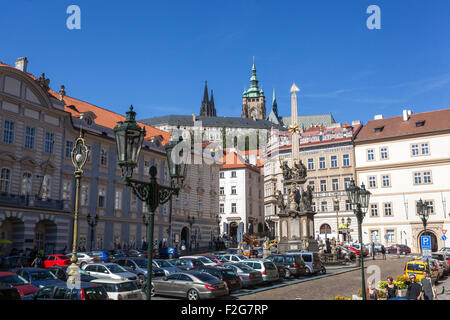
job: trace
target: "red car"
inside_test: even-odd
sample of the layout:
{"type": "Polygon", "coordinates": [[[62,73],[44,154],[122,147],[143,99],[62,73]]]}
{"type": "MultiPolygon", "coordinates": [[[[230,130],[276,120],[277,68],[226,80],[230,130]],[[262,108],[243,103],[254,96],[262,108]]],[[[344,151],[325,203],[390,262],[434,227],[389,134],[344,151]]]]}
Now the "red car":
{"type": "Polygon", "coordinates": [[[46,268],[54,266],[66,266],[70,265],[70,259],[68,256],[64,255],[46,255],[43,262],[44,266],[44,268],[46,268]]]}
{"type": "MultiPolygon", "coordinates": [[[[346,248],[350,250],[355,253],[359,258],[360,255],[360,250],[354,247],[350,246],[343,246],[346,248]]],[[[367,256],[368,254],[368,249],[364,247],[363,250],[364,250],[363,252],[363,256],[367,256]]]]}
{"type": "MultiPolygon", "coordinates": [[[[400,244],[399,247],[400,248],[399,253],[403,255],[409,254],[411,253],[411,249],[408,246],[400,244]]],[[[397,254],[397,245],[393,245],[386,248],[386,253],[391,254],[397,254]]]]}
{"type": "Polygon", "coordinates": [[[0,272],[0,283],[13,286],[13,287],[17,289],[20,294],[22,298],[29,295],[34,293],[39,290],[36,286],[33,285],[26,281],[26,280],[15,273],[7,272],[0,272]]]}

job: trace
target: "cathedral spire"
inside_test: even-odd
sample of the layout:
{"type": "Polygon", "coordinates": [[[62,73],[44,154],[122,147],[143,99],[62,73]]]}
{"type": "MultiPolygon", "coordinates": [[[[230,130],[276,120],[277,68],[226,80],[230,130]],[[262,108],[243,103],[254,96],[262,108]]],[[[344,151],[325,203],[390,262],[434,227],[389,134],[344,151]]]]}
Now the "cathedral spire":
{"type": "Polygon", "coordinates": [[[277,116],[278,116],[277,103],[276,99],[275,88],[273,88],[273,96],[272,105],[272,109],[277,116]]]}
{"type": "Polygon", "coordinates": [[[205,80],[204,96],[203,99],[202,103],[206,103],[205,102],[207,103],[209,100],[208,96],[207,81],[205,80]]]}
{"type": "Polygon", "coordinates": [[[252,88],[258,88],[258,82],[256,74],[255,59],[253,55],[252,75],[250,79],[251,87],[252,88]]]}
{"type": "Polygon", "coordinates": [[[214,103],[213,91],[211,88],[211,97],[209,103],[211,112],[211,116],[216,116],[216,111],[214,103]]]}

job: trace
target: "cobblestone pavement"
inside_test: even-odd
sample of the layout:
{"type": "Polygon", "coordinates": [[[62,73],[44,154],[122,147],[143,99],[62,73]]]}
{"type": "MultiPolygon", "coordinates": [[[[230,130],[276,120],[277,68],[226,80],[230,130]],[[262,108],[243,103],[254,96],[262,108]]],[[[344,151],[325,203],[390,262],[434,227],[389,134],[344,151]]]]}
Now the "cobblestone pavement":
{"type": "MultiPolygon", "coordinates": [[[[238,297],[239,300],[293,300],[297,299],[306,300],[327,300],[333,298],[338,295],[341,296],[351,297],[353,293],[356,295],[361,287],[361,272],[359,268],[358,270],[351,271],[323,278],[300,283],[284,287],[238,297]]],[[[382,260],[379,256],[375,261],[369,258],[365,260],[366,272],[369,265],[376,265],[380,267],[381,275],[381,279],[385,280],[387,276],[391,276],[395,279],[398,275],[402,275],[405,264],[411,257],[404,257],[388,256],[386,260],[382,260]]],[[[367,280],[367,272],[366,277],[367,280]]]]}

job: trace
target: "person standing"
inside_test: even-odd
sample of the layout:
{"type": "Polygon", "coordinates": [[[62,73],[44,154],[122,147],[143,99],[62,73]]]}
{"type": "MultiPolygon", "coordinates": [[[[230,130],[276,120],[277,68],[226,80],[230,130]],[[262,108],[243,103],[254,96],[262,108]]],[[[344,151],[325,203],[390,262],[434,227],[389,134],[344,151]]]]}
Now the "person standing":
{"type": "Polygon", "coordinates": [[[371,249],[373,260],[375,260],[375,245],[373,241],[372,241],[371,245],[371,249]]]}
{"type": "Polygon", "coordinates": [[[422,286],[418,283],[416,281],[416,277],[415,275],[411,275],[409,278],[411,282],[410,283],[408,286],[407,290],[406,299],[409,300],[421,300],[422,294],[422,286]]]}
{"type": "Polygon", "coordinates": [[[378,291],[374,286],[372,282],[368,281],[367,286],[366,292],[366,296],[367,300],[379,300],[379,296],[378,291]]]}
{"type": "Polygon", "coordinates": [[[381,246],[382,259],[385,260],[386,260],[386,247],[385,249],[384,245],[381,246]]]}
{"type": "Polygon", "coordinates": [[[387,299],[390,299],[398,296],[398,288],[393,282],[393,278],[391,277],[387,277],[387,280],[388,284],[385,289],[385,291],[384,291],[387,297],[387,299]]]}
{"type": "Polygon", "coordinates": [[[39,268],[41,264],[41,259],[39,255],[36,255],[36,256],[32,263],[31,262],[31,266],[35,268],[39,268]]]}
{"type": "Polygon", "coordinates": [[[437,299],[437,292],[435,284],[433,280],[432,280],[428,271],[424,271],[424,277],[421,281],[423,296],[424,300],[433,300],[437,299]]]}

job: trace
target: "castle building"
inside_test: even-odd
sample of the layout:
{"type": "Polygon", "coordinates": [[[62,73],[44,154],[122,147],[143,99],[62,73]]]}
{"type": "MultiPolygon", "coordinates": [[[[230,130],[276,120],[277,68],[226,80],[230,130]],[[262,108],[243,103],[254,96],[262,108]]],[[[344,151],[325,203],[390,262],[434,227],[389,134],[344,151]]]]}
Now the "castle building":
{"type": "Polygon", "coordinates": [[[210,100],[208,96],[207,81],[205,81],[204,95],[203,98],[201,106],[200,115],[201,116],[212,117],[216,117],[216,110],[214,104],[213,92],[211,88],[211,98],[210,100]]]}
{"type": "Polygon", "coordinates": [[[250,87],[248,90],[244,90],[243,94],[242,113],[242,118],[248,118],[264,120],[266,119],[265,98],[263,89],[258,87],[258,80],[256,74],[256,69],[255,64],[253,58],[252,74],[250,80],[250,87]]]}

